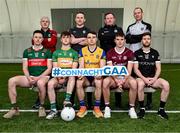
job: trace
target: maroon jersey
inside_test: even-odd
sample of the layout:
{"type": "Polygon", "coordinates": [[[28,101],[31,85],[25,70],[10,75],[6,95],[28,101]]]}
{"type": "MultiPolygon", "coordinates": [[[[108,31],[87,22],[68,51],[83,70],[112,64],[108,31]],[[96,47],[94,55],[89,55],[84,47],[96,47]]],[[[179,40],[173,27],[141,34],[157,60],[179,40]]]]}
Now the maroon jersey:
{"type": "Polygon", "coordinates": [[[117,65],[118,66],[126,66],[127,68],[128,61],[133,61],[134,57],[134,56],[133,52],[129,49],[125,47],[126,48],[122,51],[124,52],[119,53],[116,49],[116,47],[112,49],[107,52],[107,63],[110,62],[112,62],[113,66],[117,65]]]}

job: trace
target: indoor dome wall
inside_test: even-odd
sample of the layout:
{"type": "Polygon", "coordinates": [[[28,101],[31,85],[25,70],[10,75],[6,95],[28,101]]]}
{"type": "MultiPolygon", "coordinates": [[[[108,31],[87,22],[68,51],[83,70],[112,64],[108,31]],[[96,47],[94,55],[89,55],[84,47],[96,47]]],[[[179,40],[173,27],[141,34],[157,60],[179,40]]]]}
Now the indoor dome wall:
{"type": "Polygon", "coordinates": [[[137,6],[143,7],[144,13],[144,20],[152,24],[153,46],[155,48],[160,52],[162,60],[165,62],[180,62],[180,52],[179,54],[180,46],[179,44],[180,40],[180,0],[0,0],[0,61],[7,62],[12,62],[19,61],[22,56],[22,53],[25,48],[31,45],[30,43],[32,31],[39,28],[39,19],[43,16],[49,16],[51,19],[51,14],[50,10],[57,8],[124,8],[123,28],[125,32],[128,25],[134,22],[134,19],[132,15],[133,9],[137,6]],[[6,52],[6,50],[10,50],[12,52],[6,52]]]}

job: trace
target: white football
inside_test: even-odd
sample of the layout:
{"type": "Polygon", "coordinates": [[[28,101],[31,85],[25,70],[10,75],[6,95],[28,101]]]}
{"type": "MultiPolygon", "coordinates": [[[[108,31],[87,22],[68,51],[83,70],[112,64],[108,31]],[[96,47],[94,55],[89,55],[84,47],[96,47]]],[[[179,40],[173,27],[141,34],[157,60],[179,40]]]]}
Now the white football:
{"type": "Polygon", "coordinates": [[[65,121],[72,121],[75,117],[75,110],[71,107],[64,107],[62,111],[61,112],[61,118],[65,121]]]}

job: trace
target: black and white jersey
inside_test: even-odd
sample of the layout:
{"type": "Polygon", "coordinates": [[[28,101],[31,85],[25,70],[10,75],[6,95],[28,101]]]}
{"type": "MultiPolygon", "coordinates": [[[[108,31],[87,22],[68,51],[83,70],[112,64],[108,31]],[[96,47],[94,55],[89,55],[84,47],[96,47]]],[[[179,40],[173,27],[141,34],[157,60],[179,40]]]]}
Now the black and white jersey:
{"type": "Polygon", "coordinates": [[[152,26],[150,24],[143,21],[139,21],[139,22],[134,23],[128,26],[128,28],[126,34],[126,43],[131,43],[129,44],[137,43],[141,42],[142,36],[143,33],[147,32],[151,32],[151,30],[152,26]]]}
{"type": "Polygon", "coordinates": [[[142,48],[140,49],[136,51],[135,50],[134,56],[135,54],[134,63],[138,63],[139,67],[138,69],[140,70],[141,74],[145,77],[153,77],[155,76],[156,68],[156,63],[160,63],[160,57],[158,51],[152,48],[150,48],[150,52],[146,53],[144,52],[142,48]]]}
{"type": "Polygon", "coordinates": [[[143,21],[139,21],[139,22],[134,23],[129,26],[126,33],[126,43],[130,44],[130,47],[129,47],[133,52],[141,48],[142,47],[141,45],[141,41],[143,33],[147,32],[151,32],[151,25],[143,21]]]}
{"type": "MultiPolygon", "coordinates": [[[[90,32],[90,29],[84,26],[85,27],[79,28],[75,27],[70,29],[69,32],[73,35],[74,35],[75,38],[82,38],[82,37],[86,38],[88,33],[90,32]]],[[[79,44],[74,44],[73,43],[72,48],[78,52],[80,51],[82,47],[85,47],[79,44]]]]}

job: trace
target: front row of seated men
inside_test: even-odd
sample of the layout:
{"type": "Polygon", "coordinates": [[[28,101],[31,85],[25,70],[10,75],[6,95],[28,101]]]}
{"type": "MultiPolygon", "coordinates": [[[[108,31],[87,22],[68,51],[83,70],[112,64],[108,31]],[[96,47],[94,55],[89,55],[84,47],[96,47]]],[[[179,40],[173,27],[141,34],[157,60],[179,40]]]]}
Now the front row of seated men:
{"type": "Polygon", "coordinates": [[[24,51],[23,58],[23,68],[24,76],[16,76],[9,79],[8,84],[8,92],[12,107],[3,117],[6,118],[11,118],[14,116],[19,115],[19,108],[16,101],[17,94],[16,91],[16,87],[28,87],[37,86],[39,90],[39,96],[41,105],[39,109],[39,117],[46,117],[46,119],[52,119],[57,116],[58,112],[56,106],[56,97],[55,90],[58,86],[63,84],[67,84],[67,89],[65,99],[63,103],[65,106],[71,104],[70,99],[74,86],[76,85],[77,96],[78,96],[80,107],[79,111],[77,113],[77,117],[81,118],[85,116],[87,112],[86,104],[84,99],[85,95],[84,90],[85,87],[91,85],[95,85],[95,99],[93,113],[96,118],[104,117],[109,118],[111,117],[110,100],[110,89],[114,88],[125,89],[129,89],[129,114],[130,118],[134,119],[139,118],[144,118],[145,114],[144,101],[144,86],[150,86],[154,88],[160,88],[161,90],[160,105],[158,111],[158,115],[168,120],[168,116],[164,109],[169,93],[170,88],[169,84],[166,80],[159,78],[161,71],[161,65],[159,55],[157,51],[150,47],[151,41],[151,33],[144,33],[142,39],[142,48],[134,53],[132,51],[125,47],[125,35],[122,33],[117,33],[115,39],[116,46],[112,49],[106,54],[102,49],[97,46],[97,36],[95,32],[89,32],[87,36],[87,46],[81,49],[79,53],[79,59],[78,57],[78,53],[72,49],[70,45],[71,41],[71,34],[66,31],[61,33],[61,39],[62,47],[54,52],[51,59],[51,54],[49,50],[45,49],[42,44],[43,38],[42,31],[36,30],[33,34],[34,45],[24,51]],[[51,72],[52,67],[58,67],[66,69],[67,68],[71,69],[79,67],[80,68],[100,68],[106,65],[116,66],[121,65],[126,66],[129,73],[129,76],[111,76],[103,77],[99,76],[93,77],[90,76],[86,77],[81,76],[77,77],[66,77],[53,78],[49,76],[51,72]],[[50,104],[51,112],[46,116],[45,110],[43,106],[45,98],[46,92],[46,85],[50,104]],[[105,104],[105,109],[103,114],[100,109],[100,99],[103,92],[105,104]],[[135,107],[135,103],[137,94],[140,107],[140,110],[138,114],[136,114],[135,107]],[[137,76],[132,78],[131,74],[133,68],[137,76]]]}

